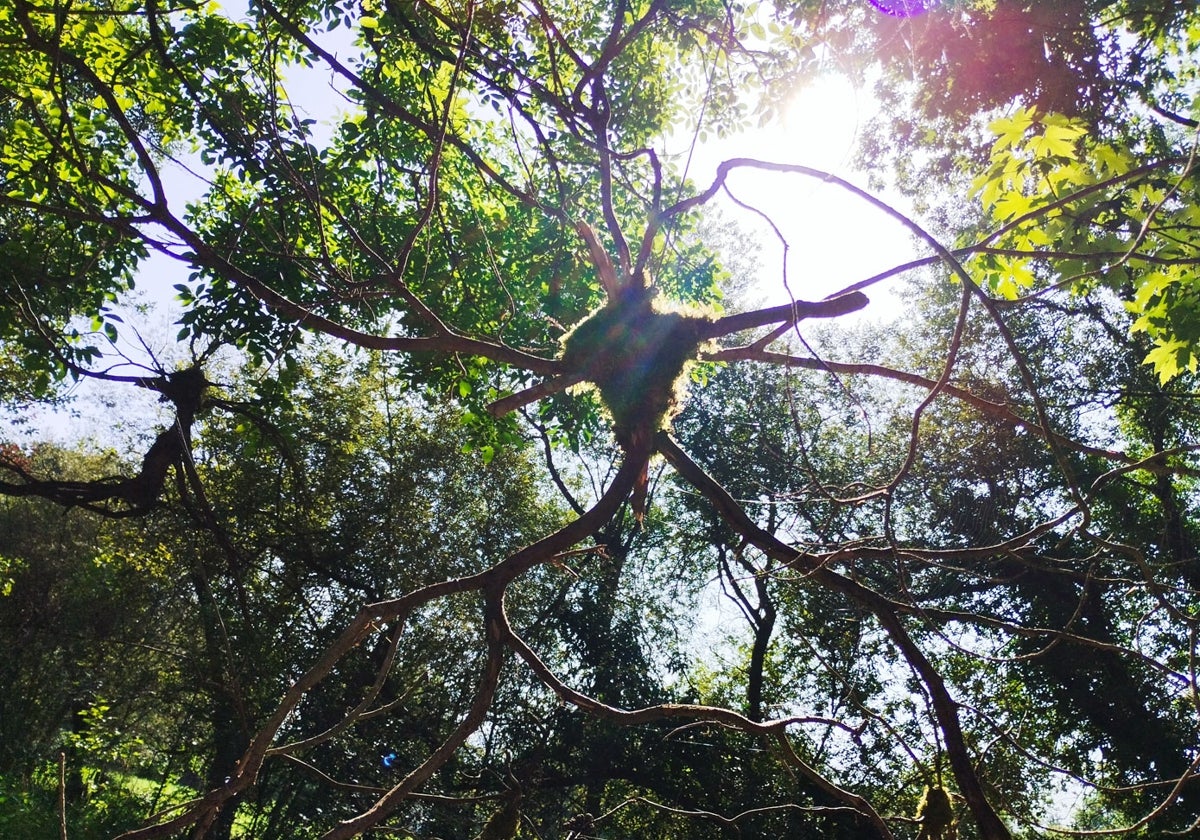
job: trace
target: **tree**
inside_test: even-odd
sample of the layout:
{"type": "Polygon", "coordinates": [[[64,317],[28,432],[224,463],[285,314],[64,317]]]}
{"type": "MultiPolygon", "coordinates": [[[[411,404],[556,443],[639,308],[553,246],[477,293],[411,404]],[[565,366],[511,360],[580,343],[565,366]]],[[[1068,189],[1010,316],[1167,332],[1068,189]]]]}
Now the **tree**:
{"type": "MultiPolygon", "coordinates": [[[[112,837],[145,814],[143,802],[127,794],[120,780],[125,774],[159,764],[148,745],[166,730],[167,707],[177,707],[178,671],[172,652],[187,648],[186,634],[169,606],[178,591],[158,552],[131,550],[137,533],[127,522],[102,520],[78,510],[65,510],[43,499],[5,498],[0,506],[0,582],[0,638],[7,652],[0,674],[6,688],[0,700],[3,746],[0,750],[0,794],[6,799],[0,830],[13,836],[58,836],[59,810],[52,797],[35,795],[44,779],[58,780],[60,753],[63,761],[62,792],[75,837],[112,837]]],[[[28,468],[61,480],[88,481],[111,473],[121,466],[113,454],[76,453],[44,444],[25,457],[9,446],[7,457],[27,459],[28,468]]]]}
{"type": "MultiPolygon", "coordinates": [[[[256,720],[265,715],[291,675],[331,638],[352,600],[370,600],[482,566],[487,552],[554,524],[561,516],[539,500],[528,463],[509,450],[485,463],[463,450],[464,431],[451,415],[416,406],[388,391],[378,364],[348,364],[324,354],[297,371],[287,409],[259,401],[230,401],[242,420],[207,423],[193,463],[196,485],[178,484],[153,514],[115,529],[77,511],[70,518],[44,500],[11,499],[2,528],[12,580],[3,607],[5,642],[21,654],[6,662],[6,681],[16,689],[5,701],[6,753],[0,776],[25,789],[51,750],[87,739],[90,750],[70,750],[68,766],[75,775],[89,775],[92,790],[71,793],[71,806],[96,809],[98,779],[114,786],[125,774],[162,777],[201,787],[219,786],[235,766],[256,720]],[[238,429],[248,414],[257,418],[255,430],[238,429]],[[321,437],[306,434],[315,420],[321,437]]],[[[418,663],[396,668],[376,691],[425,701],[426,716],[399,726],[361,724],[325,758],[326,773],[362,754],[401,749],[408,730],[435,729],[453,706],[439,708],[421,671],[440,662],[435,682],[444,693],[456,684],[453,629],[464,620],[460,606],[446,605],[404,636],[410,655],[423,650],[418,663]]],[[[266,830],[330,805],[306,774],[308,751],[319,750],[321,740],[286,751],[290,763],[276,768],[249,796],[251,819],[266,830]]],[[[366,662],[348,662],[336,690],[307,699],[303,715],[286,728],[291,741],[316,737],[368,691],[384,646],[371,646],[366,662]]],[[[40,449],[29,468],[73,480],[71,455],[40,449]]],[[[226,806],[208,836],[230,836],[240,801],[226,806]]],[[[146,805],[132,795],[119,817],[127,829],[146,805]]]]}
{"type": "MultiPolygon", "coordinates": [[[[0,341],[30,372],[33,394],[49,391],[52,373],[156,391],[174,414],[134,473],[95,481],[46,476],[8,450],[0,490],[121,517],[150,514],[173,498],[188,515],[180,539],[208,541],[192,572],[214,737],[204,789],[195,801],[125,837],[230,831],[234,809],[269,785],[318,721],[320,764],[357,780],[348,788],[315,763],[315,776],[347,792],[341,809],[295,785],[277,786],[267,814],[305,813],[332,839],[383,827],[418,835],[612,832],[679,836],[681,821],[736,831],[818,830],[869,837],[944,834],[947,796],[962,834],[990,839],[1036,831],[1042,804],[1062,778],[1091,790],[1118,827],[1184,830],[1198,818],[1193,784],[1195,595],[1190,518],[1193,422],[1162,418],[1191,388],[1194,244],[1190,119],[1171,110],[1189,93],[1198,20],[1183,3],[1153,14],[1137,2],[952,4],[865,30],[872,56],[880,33],[909,41],[917,103],[952,130],[948,143],[905,141],[973,182],[982,204],[942,215],[946,241],[846,180],[797,164],[730,159],[710,185],[693,186],[657,145],[668,130],[731,131],[746,117],[745,90],[763,92],[761,110],[819,47],[850,60],[868,53],[849,34],[868,4],[567,3],[254,2],[241,20],[191,3],[36,5],[22,0],[0,11],[0,87],[11,107],[0,158],[5,246],[19,257],[0,316],[0,341]],[[360,548],[368,575],[404,554],[345,500],[393,492],[357,473],[291,471],[277,484],[222,484],[221,461],[201,470],[206,439],[231,423],[252,450],[277,433],[269,414],[242,406],[212,368],[218,350],[232,346],[259,376],[263,405],[286,407],[314,337],[386,355],[388,371],[416,397],[451,402],[469,431],[466,448],[486,464],[535,442],[573,517],[488,534],[465,565],[433,563],[380,589],[330,558],[360,548]],[[872,277],[824,300],[729,313],[719,307],[724,273],[698,218],[739,168],[831,181],[908,226],[930,256],[888,274],[928,267],[928,314],[890,338],[808,340],[810,321],[862,310],[872,277]],[[751,627],[744,700],[727,672],[671,687],[636,643],[649,626],[622,609],[622,595],[685,547],[711,559],[751,627]],[[124,328],[112,309],[151,250],[183,267],[181,332],[191,363],[129,373],[71,330],[79,317],[112,342],[124,328]],[[321,646],[293,659],[255,632],[301,608],[292,574],[316,564],[321,646]],[[714,777],[681,751],[653,746],[680,731],[709,733],[741,782],[738,794],[710,803],[714,777]],[[375,722],[423,669],[447,701],[414,716],[415,729],[375,722]],[[1118,74],[1098,58],[1113,50],[1160,125],[1131,110],[1107,119],[1118,74]],[[229,706],[229,676],[246,667],[280,675],[244,713],[229,706]],[[395,734],[387,782],[352,734],[362,724],[395,734]],[[297,76],[319,67],[340,102],[328,108],[301,101],[297,76]],[[1026,73],[977,77],[1017,32],[1026,73]],[[1107,366],[1060,374],[1076,331],[1107,366]],[[220,600],[250,638],[244,663],[222,639],[220,600]],[[664,506],[652,477],[664,463],[690,500],[664,506]],[[682,384],[715,377],[723,389],[699,390],[677,426],[682,384]],[[276,521],[263,523],[240,505],[270,490],[276,521]],[[801,663],[820,665],[820,679],[787,696],[801,663]],[[958,38],[939,54],[923,34],[947,29],[958,38]],[[462,782],[483,767],[494,777],[488,793],[462,782]],[[1119,728],[1132,715],[1155,748],[1119,728]],[[310,517],[326,523],[327,543],[310,539],[310,517]],[[1141,375],[1139,352],[1157,366],[1159,382],[1141,375]],[[744,365],[774,367],[787,375],[744,374],[744,365]],[[989,150],[974,128],[984,121],[996,137],[989,150]],[[505,714],[511,696],[531,718],[505,714]],[[1123,324],[1122,294],[1138,318],[1123,324]]],[[[335,452],[357,433],[335,411],[288,418],[335,452]]],[[[433,536],[473,503],[466,491],[419,515],[433,536]]]]}

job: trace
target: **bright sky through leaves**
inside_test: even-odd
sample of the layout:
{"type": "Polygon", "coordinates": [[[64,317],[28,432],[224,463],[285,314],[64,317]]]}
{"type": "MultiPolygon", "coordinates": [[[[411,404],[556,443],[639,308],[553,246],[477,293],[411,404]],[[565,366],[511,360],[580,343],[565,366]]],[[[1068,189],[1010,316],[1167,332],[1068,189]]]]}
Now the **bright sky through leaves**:
{"type": "MultiPolygon", "coordinates": [[[[800,176],[741,169],[728,178],[729,192],[745,206],[739,206],[723,193],[720,206],[761,244],[761,275],[753,291],[770,305],[794,299],[819,299],[917,256],[918,250],[909,233],[896,222],[839,187],[800,176]],[[786,287],[783,272],[784,241],[787,245],[786,287]]],[[[852,169],[855,143],[877,106],[870,95],[839,76],[829,75],[796,92],[781,113],[764,126],[731,137],[712,139],[698,146],[688,174],[699,185],[708,184],[721,161],[736,157],[750,157],[772,162],[798,164],[824,170],[865,187],[866,175],[852,169]]],[[[887,283],[868,291],[873,303],[860,314],[870,318],[891,318],[896,310],[887,283]]],[[[887,195],[887,200],[904,209],[909,203],[903,196],[887,195]]]]}
{"type": "MultiPolygon", "coordinates": [[[[821,835],[826,840],[942,840],[950,832],[991,840],[1042,834],[1048,799],[1065,787],[1085,791],[1070,829],[1183,835],[1196,826],[1200,477],[1197,120],[1199,25],[1194,0],[1015,0],[593,3],[561,0],[254,0],[232,19],[203,4],[15,0],[0,6],[0,402],[22,412],[83,379],[103,411],[87,419],[123,437],[103,458],[19,436],[0,440],[0,647],[21,654],[1,660],[0,797],[90,820],[102,800],[60,790],[103,778],[121,806],[136,784],[188,787],[186,805],[160,800],[111,832],[72,823],[72,837],[277,836],[339,840],[381,831],[423,837],[636,837],[647,840],[821,835]],[[177,293],[177,322],[146,330],[139,303],[177,293]],[[902,271],[904,317],[888,320],[886,288],[858,286],[902,271]],[[841,70],[879,100],[834,81],[841,70]]],[[[43,832],[0,812],[0,837],[43,832]]]]}

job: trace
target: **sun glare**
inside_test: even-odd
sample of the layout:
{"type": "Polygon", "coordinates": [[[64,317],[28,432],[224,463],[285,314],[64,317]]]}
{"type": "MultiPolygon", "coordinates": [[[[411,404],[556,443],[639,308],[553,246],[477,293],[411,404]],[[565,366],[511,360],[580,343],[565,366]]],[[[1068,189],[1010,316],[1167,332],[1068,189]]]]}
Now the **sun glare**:
{"type": "Polygon", "coordinates": [[[858,89],[846,79],[839,77],[825,77],[803,88],[793,95],[785,107],[778,133],[784,146],[784,152],[797,159],[792,161],[844,175],[852,163],[854,148],[861,128],[876,108],[868,92],[858,89]]]}
{"type": "MultiPolygon", "coordinates": [[[[761,243],[762,272],[756,291],[766,304],[785,302],[791,298],[816,300],[914,257],[917,251],[907,231],[897,222],[836,185],[801,175],[738,169],[726,179],[730,195],[721,195],[721,209],[761,243]]],[[[722,161],[732,158],[750,158],[777,163],[796,164],[824,171],[865,187],[866,175],[854,169],[855,147],[860,133],[877,108],[869,92],[855,88],[849,81],[831,75],[796,92],[778,117],[759,129],[703,144],[694,154],[689,174],[698,185],[708,185],[722,161]]],[[[873,304],[865,311],[866,317],[889,317],[895,314],[895,304],[885,289],[867,290],[873,304]]],[[[903,211],[906,202],[899,196],[884,197],[903,211]]]]}

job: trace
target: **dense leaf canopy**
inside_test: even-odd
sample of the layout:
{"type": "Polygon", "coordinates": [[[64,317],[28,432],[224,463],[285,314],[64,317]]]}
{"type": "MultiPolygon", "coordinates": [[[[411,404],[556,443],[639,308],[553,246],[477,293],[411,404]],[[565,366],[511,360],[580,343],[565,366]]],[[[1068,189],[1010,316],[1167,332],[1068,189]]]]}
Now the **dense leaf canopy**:
{"type": "MultiPolygon", "coordinates": [[[[139,453],[89,454],[11,435],[0,443],[0,635],[19,655],[1,665],[13,693],[0,700],[1,830],[55,836],[60,818],[101,837],[349,837],[373,831],[414,838],[803,836],[1003,840],[1088,830],[1164,837],[1200,826],[1200,601],[1196,373],[1200,358],[1199,12],[1186,0],[944,0],[940,3],[500,0],[256,0],[238,8],[181,0],[11,0],[0,8],[0,393],[11,417],[85,379],[114,402],[141,388],[159,398],[162,422],[139,453]],[[813,302],[781,276],[791,302],[758,308],[740,271],[744,235],[715,210],[735,172],[768,172],[784,191],[815,178],[908,229],[921,256],[813,302]],[[726,159],[708,184],[687,177],[696,142],[772,120],[795,90],[829,72],[870,88],[880,107],[858,151],[875,191],[797,160],[726,159]],[[132,323],[144,299],[170,291],[181,313],[164,350],[132,323]],[[892,279],[904,278],[903,317],[881,326],[853,317],[892,279]],[[885,188],[912,201],[918,220],[879,197],[885,188]]],[[[871,248],[871,231],[859,229],[844,248],[871,248]]]]}

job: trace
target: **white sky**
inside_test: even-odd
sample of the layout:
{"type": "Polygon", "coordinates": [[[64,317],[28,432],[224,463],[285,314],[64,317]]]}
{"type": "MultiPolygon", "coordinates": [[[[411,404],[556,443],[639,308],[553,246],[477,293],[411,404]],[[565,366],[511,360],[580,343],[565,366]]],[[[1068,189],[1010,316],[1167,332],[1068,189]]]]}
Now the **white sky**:
{"type": "MultiPolygon", "coordinates": [[[[919,249],[899,223],[839,187],[802,176],[741,169],[731,174],[726,183],[738,200],[766,214],[788,241],[788,284],[795,299],[821,299],[853,283],[916,257],[919,249]]],[[[825,170],[865,189],[866,176],[851,169],[851,162],[859,131],[877,107],[870,96],[840,77],[825,77],[795,95],[780,119],[746,134],[706,143],[695,153],[689,173],[698,187],[710,184],[720,161],[737,157],[749,157],[773,162],[795,164],[825,170]]],[[[717,206],[761,242],[763,263],[760,290],[767,304],[785,303],[791,298],[783,283],[782,261],[784,250],[777,235],[764,220],[722,196],[717,206]]],[[[897,304],[884,285],[866,291],[873,303],[863,313],[869,318],[889,318],[895,314],[897,304]]],[[[883,195],[884,199],[904,212],[909,202],[896,195],[883,195]]]]}

